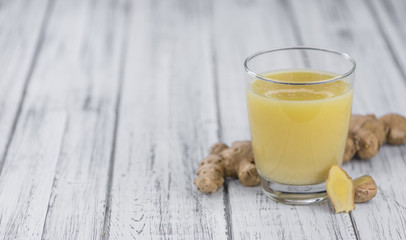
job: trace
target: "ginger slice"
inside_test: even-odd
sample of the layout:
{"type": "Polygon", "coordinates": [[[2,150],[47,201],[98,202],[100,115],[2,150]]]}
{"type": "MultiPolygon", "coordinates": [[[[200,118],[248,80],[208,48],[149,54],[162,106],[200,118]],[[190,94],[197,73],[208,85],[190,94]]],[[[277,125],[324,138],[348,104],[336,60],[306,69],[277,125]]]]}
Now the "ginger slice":
{"type": "Polygon", "coordinates": [[[354,202],[359,203],[366,202],[370,200],[376,196],[377,192],[377,186],[375,182],[372,177],[368,175],[365,175],[360,177],[353,180],[353,182],[355,189],[355,193],[354,202]]]}
{"type": "Polygon", "coordinates": [[[355,190],[352,179],[348,175],[342,168],[334,164],[329,171],[328,178],[326,184],[326,189],[329,197],[334,207],[336,213],[344,211],[345,212],[349,212],[355,208],[354,204],[354,200],[355,190]]]}

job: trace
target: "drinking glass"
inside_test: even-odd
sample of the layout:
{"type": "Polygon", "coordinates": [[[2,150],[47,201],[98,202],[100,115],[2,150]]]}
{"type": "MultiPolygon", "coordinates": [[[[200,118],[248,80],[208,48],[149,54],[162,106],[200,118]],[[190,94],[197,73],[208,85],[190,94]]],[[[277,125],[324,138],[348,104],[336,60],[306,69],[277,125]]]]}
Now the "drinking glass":
{"type": "Polygon", "coordinates": [[[246,93],[252,143],[257,169],[261,179],[261,186],[264,193],[274,200],[290,204],[308,204],[322,201],[327,197],[325,183],[331,165],[342,165],[351,114],[353,94],[354,73],[356,66],[354,59],[347,54],[329,50],[306,47],[295,47],[263,51],[251,55],[244,61],[245,69],[249,76],[246,93]]]}

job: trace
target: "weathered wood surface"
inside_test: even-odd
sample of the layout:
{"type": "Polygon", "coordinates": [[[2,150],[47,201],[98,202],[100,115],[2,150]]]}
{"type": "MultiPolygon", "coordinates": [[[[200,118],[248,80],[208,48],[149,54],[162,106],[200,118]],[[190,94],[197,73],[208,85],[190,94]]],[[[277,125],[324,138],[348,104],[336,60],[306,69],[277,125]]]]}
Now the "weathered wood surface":
{"type": "Polygon", "coordinates": [[[3,206],[0,213],[1,217],[1,222],[0,235],[2,239],[40,239],[44,226],[50,193],[52,188],[53,179],[59,156],[63,133],[65,128],[66,116],[63,112],[46,112],[39,109],[30,109],[21,116],[21,121],[15,133],[16,135],[10,147],[2,172],[0,179],[0,205],[3,206]]]}
{"type": "Polygon", "coordinates": [[[1,170],[10,143],[14,135],[17,119],[21,111],[22,102],[31,75],[35,66],[38,55],[42,45],[43,32],[50,12],[50,5],[47,0],[35,0],[31,1],[19,0],[14,1],[2,1],[0,5],[0,107],[0,170],[1,170]]]}
{"type": "Polygon", "coordinates": [[[204,195],[197,191],[193,183],[199,160],[205,156],[210,145],[218,140],[218,115],[216,107],[214,67],[212,63],[211,16],[210,5],[207,1],[187,2],[177,1],[161,1],[153,5],[147,2],[138,2],[132,5],[132,20],[128,28],[130,32],[119,117],[111,195],[109,222],[107,233],[109,239],[169,239],[173,238],[192,239],[226,239],[226,221],[223,201],[226,197],[222,190],[210,195],[204,195]]]}
{"type": "Polygon", "coordinates": [[[121,79],[122,60],[125,49],[126,26],[127,18],[125,1],[86,1],[79,0],[75,1],[55,1],[53,11],[44,38],[44,43],[37,66],[32,78],[26,101],[27,105],[43,101],[47,103],[46,109],[64,109],[68,115],[68,119],[57,167],[53,181],[52,193],[49,197],[49,205],[43,232],[42,239],[100,239],[103,234],[111,157],[114,147],[117,104],[121,88],[121,79]]]}
{"type": "Polygon", "coordinates": [[[352,176],[371,174],[379,185],[377,198],[366,204],[358,204],[353,214],[334,214],[329,202],[311,206],[291,206],[275,203],[264,196],[259,187],[247,188],[230,179],[216,193],[207,195],[197,191],[193,184],[198,163],[207,153],[209,146],[218,141],[230,142],[249,138],[244,92],[246,78],[242,65],[244,58],[251,53],[263,49],[302,45],[334,49],[352,54],[358,62],[353,111],[362,114],[371,112],[381,115],[388,112],[406,113],[406,27],[403,20],[406,10],[406,2],[401,0],[345,1],[273,1],[199,0],[194,1],[100,0],[71,1],[56,0],[0,1],[0,221],[0,239],[406,239],[406,189],[402,184],[406,179],[406,146],[384,146],[376,157],[368,161],[354,161],[344,166],[352,176]]]}
{"type": "MultiPolygon", "coordinates": [[[[66,113],[66,125],[59,152],[55,146],[58,142],[58,128],[53,129],[50,123],[48,131],[55,131],[54,135],[47,137],[50,145],[55,147],[52,151],[45,148],[44,156],[36,156],[31,148],[20,150],[24,157],[38,157],[43,159],[29,164],[19,155],[7,157],[1,177],[7,176],[0,186],[7,190],[14,179],[26,174],[36,173],[29,177],[44,176],[36,181],[29,181],[24,179],[25,187],[18,190],[22,203],[14,204],[14,197],[7,198],[8,192],[1,193],[11,204],[0,206],[15,214],[5,214],[0,217],[1,238],[8,239],[20,238],[33,239],[100,239],[103,234],[111,154],[113,147],[116,117],[116,105],[119,94],[120,76],[125,28],[126,7],[122,2],[98,1],[52,1],[41,40],[41,47],[38,51],[35,66],[28,78],[28,87],[20,116],[16,123],[17,129],[10,146],[19,145],[14,148],[24,147],[20,139],[26,135],[19,136],[20,132],[34,131],[43,120],[35,118],[35,123],[27,124],[23,117],[33,112],[49,113],[60,111],[66,113]],[[22,165],[20,170],[8,166],[22,165]],[[33,130],[19,130],[30,126],[33,130]],[[41,195],[41,203],[37,202],[38,195],[41,195]],[[18,214],[26,209],[31,210],[23,214],[18,214]],[[13,228],[7,228],[10,222],[13,228]],[[29,166],[36,169],[25,169],[29,166]],[[53,151],[58,151],[56,157],[53,151]]],[[[7,82],[12,82],[13,78],[1,79],[7,82]]],[[[24,36],[28,40],[37,34],[24,36]]],[[[34,9],[40,13],[41,5],[34,9]]],[[[3,4],[4,9],[11,5],[3,4]]],[[[24,26],[31,23],[25,20],[24,26]]]]}

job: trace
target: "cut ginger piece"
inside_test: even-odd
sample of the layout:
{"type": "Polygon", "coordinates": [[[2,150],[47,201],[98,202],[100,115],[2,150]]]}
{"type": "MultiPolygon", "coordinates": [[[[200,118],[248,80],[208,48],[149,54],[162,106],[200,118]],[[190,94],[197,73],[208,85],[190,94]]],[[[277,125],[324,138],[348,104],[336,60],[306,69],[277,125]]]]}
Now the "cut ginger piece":
{"type": "Polygon", "coordinates": [[[326,183],[326,187],[327,193],[334,207],[336,213],[343,212],[349,212],[355,208],[354,204],[354,200],[355,190],[352,179],[348,175],[342,168],[334,164],[329,171],[328,178],[326,183]]]}

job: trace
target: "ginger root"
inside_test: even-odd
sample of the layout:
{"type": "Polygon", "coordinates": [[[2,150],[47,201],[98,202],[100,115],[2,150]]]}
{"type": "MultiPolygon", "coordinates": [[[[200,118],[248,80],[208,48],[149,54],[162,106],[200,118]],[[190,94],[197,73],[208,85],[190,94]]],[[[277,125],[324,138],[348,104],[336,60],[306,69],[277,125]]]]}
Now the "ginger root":
{"type": "Polygon", "coordinates": [[[355,191],[354,202],[359,203],[367,202],[368,201],[375,197],[377,193],[377,186],[375,182],[372,178],[372,177],[368,175],[365,175],[360,177],[353,180],[354,188],[355,186],[355,191]]]}
{"type": "Polygon", "coordinates": [[[345,212],[349,212],[355,208],[354,202],[359,203],[367,202],[376,196],[377,192],[377,187],[375,182],[370,175],[366,175],[362,176],[353,180],[349,177],[347,173],[340,167],[334,164],[329,171],[328,178],[326,182],[326,190],[329,197],[334,207],[336,213],[344,211],[345,212]]]}
{"type": "Polygon", "coordinates": [[[253,186],[258,185],[260,180],[254,162],[254,157],[250,141],[239,141],[234,143],[229,147],[222,143],[214,144],[211,148],[209,156],[202,160],[198,169],[197,172],[198,177],[193,181],[199,191],[206,193],[215,192],[223,183],[226,177],[237,177],[242,185],[247,186],[253,186]]]}
{"type": "Polygon", "coordinates": [[[386,139],[387,143],[391,144],[396,145],[402,144],[406,142],[406,118],[400,115],[396,114],[390,114],[380,117],[379,121],[383,122],[389,129],[387,133],[386,139]]]}
{"type": "Polygon", "coordinates": [[[340,167],[334,164],[330,169],[328,174],[328,178],[326,182],[326,187],[327,193],[334,207],[336,213],[344,211],[345,212],[349,212],[355,208],[354,203],[355,190],[354,185],[352,180],[344,170],[340,167]]]}
{"type": "Polygon", "coordinates": [[[355,156],[361,159],[367,159],[371,158],[377,154],[381,145],[385,143],[394,144],[401,144],[406,143],[406,118],[398,114],[388,114],[378,118],[374,115],[370,114],[364,116],[352,114],[347,141],[344,156],[343,163],[350,161],[355,156]]]}

